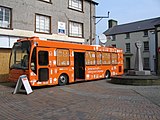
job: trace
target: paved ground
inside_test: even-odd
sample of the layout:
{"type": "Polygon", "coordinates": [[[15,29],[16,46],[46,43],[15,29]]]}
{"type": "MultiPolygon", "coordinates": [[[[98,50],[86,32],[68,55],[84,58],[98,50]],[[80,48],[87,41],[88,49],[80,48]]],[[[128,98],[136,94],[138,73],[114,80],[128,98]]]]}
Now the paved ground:
{"type": "Polygon", "coordinates": [[[38,88],[34,88],[34,93],[25,96],[24,92],[14,95],[12,93],[14,89],[13,85],[8,84],[0,83],[0,120],[160,120],[160,86],[131,86],[117,85],[109,83],[105,80],[99,80],[101,81],[84,82],[82,83],[72,84],[65,86],[58,86],[38,88]]]}

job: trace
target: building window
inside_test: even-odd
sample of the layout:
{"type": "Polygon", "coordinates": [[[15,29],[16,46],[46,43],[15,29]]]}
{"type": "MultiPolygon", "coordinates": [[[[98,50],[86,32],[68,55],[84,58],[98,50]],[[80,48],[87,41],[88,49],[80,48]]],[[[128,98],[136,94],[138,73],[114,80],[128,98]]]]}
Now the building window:
{"type": "Polygon", "coordinates": [[[144,37],[148,37],[148,30],[145,30],[144,33],[144,37]]]}
{"type": "Polygon", "coordinates": [[[130,33],[126,33],[126,39],[129,39],[130,37],[130,33]]]}
{"type": "Polygon", "coordinates": [[[116,35],[112,35],[112,41],[116,41],[116,35]]]}
{"type": "Polygon", "coordinates": [[[81,23],[70,21],[69,24],[69,36],[74,37],[83,37],[83,23],[81,23]]]}
{"type": "Polygon", "coordinates": [[[36,14],[36,32],[47,33],[51,33],[51,18],[52,17],[43,15],[37,14],[36,14]]]}
{"type": "Polygon", "coordinates": [[[4,7],[0,7],[0,27],[3,28],[11,28],[11,9],[9,8],[4,7]]]}
{"type": "Polygon", "coordinates": [[[116,44],[111,44],[113,45],[111,46],[116,48],[116,44]]]}
{"type": "Polygon", "coordinates": [[[83,11],[83,7],[81,6],[83,6],[83,2],[82,1],[84,0],[69,0],[69,8],[80,11],[83,11]]]}
{"type": "Polygon", "coordinates": [[[51,3],[51,0],[38,0],[40,1],[47,2],[47,3],[51,3]]]}
{"type": "Polygon", "coordinates": [[[150,69],[149,62],[149,58],[144,58],[143,68],[146,70],[149,70],[150,69]]]}
{"type": "Polygon", "coordinates": [[[144,51],[149,51],[149,43],[150,42],[146,41],[144,43],[144,51]]]}
{"type": "Polygon", "coordinates": [[[126,43],[126,53],[130,53],[130,43],[126,43]]]}

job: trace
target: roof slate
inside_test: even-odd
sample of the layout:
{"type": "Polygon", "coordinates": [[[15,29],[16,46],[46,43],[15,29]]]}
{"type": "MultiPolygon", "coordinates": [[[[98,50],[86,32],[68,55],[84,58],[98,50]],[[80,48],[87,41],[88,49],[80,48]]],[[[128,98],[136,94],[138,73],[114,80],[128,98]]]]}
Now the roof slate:
{"type": "Polygon", "coordinates": [[[117,25],[111,28],[107,29],[104,33],[106,35],[112,35],[126,33],[139,31],[152,29],[156,27],[154,26],[160,24],[160,17],[156,17],[158,18],[155,18],[144,20],[131,23],[119,25],[117,25]]]}

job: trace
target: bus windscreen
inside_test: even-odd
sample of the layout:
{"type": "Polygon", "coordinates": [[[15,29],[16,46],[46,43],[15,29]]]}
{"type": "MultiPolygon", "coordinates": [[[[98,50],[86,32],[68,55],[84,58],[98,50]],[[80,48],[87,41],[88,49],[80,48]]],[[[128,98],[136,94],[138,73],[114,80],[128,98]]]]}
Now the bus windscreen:
{"type": "Polygon", "coordinates": [[[26,41],[22,42],[16,42],[13,47],[12,49],[10,61],[10,68],[13,69],[28,69],[29,62],[30,48],[30,43],[29,41],[26,41]]]}

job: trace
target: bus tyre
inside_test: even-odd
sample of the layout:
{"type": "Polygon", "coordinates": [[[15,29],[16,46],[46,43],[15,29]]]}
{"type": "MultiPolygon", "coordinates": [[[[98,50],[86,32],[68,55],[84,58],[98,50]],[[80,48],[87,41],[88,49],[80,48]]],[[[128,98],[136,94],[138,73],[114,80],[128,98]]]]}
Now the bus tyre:
{"type": "Polygon", "coordinates": [[[105,74],[105,77],[106,79],[110,78],[110,71],[107,70],[105,74]]]}
{"type": "Polygon", "coordinates": [[[61,87],[62,86],[67,84],[68,80],[68,78],[66,74],[62,74],[59,76],[58,83],[61,87]]]}

